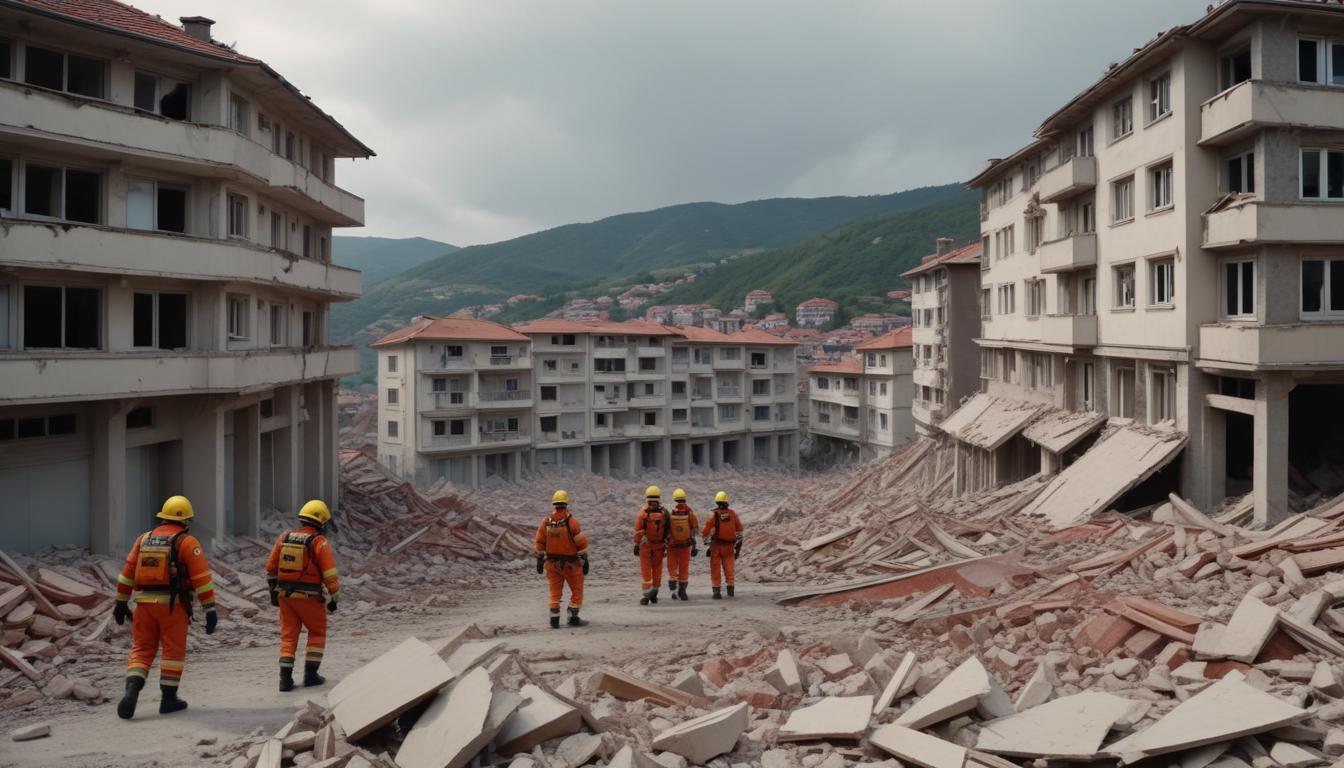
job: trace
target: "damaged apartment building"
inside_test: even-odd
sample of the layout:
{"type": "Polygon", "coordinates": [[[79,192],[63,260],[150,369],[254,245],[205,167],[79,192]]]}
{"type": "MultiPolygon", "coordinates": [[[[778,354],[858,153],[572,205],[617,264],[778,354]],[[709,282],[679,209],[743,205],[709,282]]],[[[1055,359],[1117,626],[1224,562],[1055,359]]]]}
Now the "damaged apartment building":
{"type": "Polygon", "coordinates": [[[809,381],[809,430],[817,447],[813,452],[822,456],[850,456],[863,460],[886,457],[905,445],[914,435],[912,404],[917,402],[911,376],[916,363],[912,357],[912,328],[907,326],[854,346],[857,357],[834,363],[811,365],[807,370],[809,381]]]}
{"type": "Polygon", "coordinates": [[[695,468],[793,467],[798,461],[798,402],[795,342],[753,329],[727,335],[707,328],[670,326],[644,322],[587,322],[547,318],[513,327],[475,319],[423,317],[377,341],[379,386],[378,451],[380,462],[423,489],[441,480],[472,488],[490,480],[515,481],[526,471],[560,468],[628,478],[648,472],[685,472],[695,468]]]}
{"type": "Polygon", "coordinates": [[[982,244],[978,242],[957,249],[952,238],[937,238],[935,252],[923,258],[920,265],[904,273],[911,286],[911,306],[914,398],[911,412],[916,433],[923,436],[936,436],[941,420],[981,386],[975,341],[981,330],[977,303],[980,285],[979,272],[982,244]]]}
{"type": "Polygon", "coordinates": [[[1196,22],[1160,33],[1043,121],[1031,144],[980,173],[970,184],[982,191],[981,335],[978,340],[984,389],[941,425],[958,440],[957,486],[966,492],[1042,472],[1059,473],[1032,508],[1043,513],[1069,505],[1077,512],[1142,506],[1174,490],[1209,509],[1230,495],[1252,492],[1257,520],[1273,522],[1292,512],[1292,496],[1344,491],[1344,438],[1344,201],[1344,5],[1304,0],[1224,0],[1196,22]]]}
{"type": "Polygon", "coordinates": [[[309,496],[333,501],[337,491],[335,388],[338,378],[359,370],[355,351],[329,344],[329,306],[359,296],[360,274],[330,263],[332,228],[362,225],[365,202],[335,185],[335,160],[372,156],[372,152],[269,66],[211,39],[211,20],[188,16],[180,27],[112,0],[66,3],[0,0],[0,548],[28,551],[51,545],[85,546],[102,553],[121,552],[151,521],[166,495],[186,494],[195,506],[195,528],[206,537],[255,533],[261,509],[293,509],[309,496]]]}

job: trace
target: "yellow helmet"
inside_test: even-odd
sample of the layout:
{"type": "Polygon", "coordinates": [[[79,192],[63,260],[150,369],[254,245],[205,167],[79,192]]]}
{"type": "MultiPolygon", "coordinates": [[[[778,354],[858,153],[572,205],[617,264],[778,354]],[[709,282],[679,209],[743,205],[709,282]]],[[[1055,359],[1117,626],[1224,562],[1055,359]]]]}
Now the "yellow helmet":
{"type": "Polygon", "coordinates": [[[657,499],[661,498],[661,492],[658,486],[652,486],[646,487],[646,498],[651,499],[657,499]]]}
{"type": "Polygon", "coordinates": [[[184,522],[195,516],[191,503],[185,496],[175,495],[166,500],[156,517],[164,520],[180,522],[184,522]]]}
{"type": "Polygon", "coordinates": [[[332,515],[327,505],[322,500],[309,500],[301,509],[298,514],[298,518],[312,522],[319,526],[325,526],[331,519],[332,515]]]}
{"type": "Polygon", "coordinates": [[[714,500],[716,504],[721,503],[725,504],[729,503],[729,498],[728,494],[724,491],[720,491],[716,493],[714,500]]]}
{"type": "Polygon", "coordinates": [[[673,501],[683,502],[687,500],[687,494],[685,490],[680,488],[676,488],[673,493],[673,501]]]}
{"type": "Polygon", "coordinates": [[[569,496],[566,490],[561,489],[555,491],[552,498],[552,505],[567,505],[569,502],[569,496]]]}

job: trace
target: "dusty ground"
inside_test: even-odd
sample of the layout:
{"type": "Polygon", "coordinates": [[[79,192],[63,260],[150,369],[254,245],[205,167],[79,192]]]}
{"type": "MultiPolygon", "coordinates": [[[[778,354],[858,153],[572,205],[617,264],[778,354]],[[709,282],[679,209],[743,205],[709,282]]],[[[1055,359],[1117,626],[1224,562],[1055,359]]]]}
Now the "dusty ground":
{"type": "MultiPolygon", "coordinates": [[[[381,608],[363,617],[341,612],[334,616],[323,671],[330,683],[411,635],[429,639],[468,623],[476,623],[522,653],[536,671],[559,678],[640,657],[692,657],[708,653],[718,638],[731,637],[752,626],[805,627],[806,635],[845,632],[844,624],[834,612],[778,607],[773,601],[785,588],[742,583],[734,600],[710,601],[708,560],[702,555],[694,560],[690,603],[670,601],[664,591],[658,606],[639,607],[638,560],[631,555],[624,522],[596,520],[590,509],[583,524],[590,530],[607,530],[593,545],[593,572],[589,577],[584,616],[593,623],[584,629],[551,631],[547,624],[545,580],[526,563],[492,577],[497,585],[483,589],[440,589],[432,606],[381,608]]],[[[134,721],[118,720],[113,707],[121,689],[104,688],[111,701],[92,706],[71,701],[47,702],[0,713],[0,734],[34,722],[50,722],[52,737],[23,744],[0,740],[0,767],[79,766],[185,766],[211,763],[212,747],[201,740],[230,743],[260,727],[272,731],[284,723],[308,696],[320,701],[325,689],[298,690],[284,695],[276,690],[276,631],[271,632],[260,647],[244,647],[245,636],[209,653],[189,652],[181,693],[192,704],[187,712],[160,717],[156,677],[152,675],[134,721]]],[[[747,524],[770,510],[764,506],[744,514],[747,524]]],[[[107,660],[109,665],[121,670],[125,657],[107,660]]],[[[229,639],[226,621],[217,637],[229,639]]]]}

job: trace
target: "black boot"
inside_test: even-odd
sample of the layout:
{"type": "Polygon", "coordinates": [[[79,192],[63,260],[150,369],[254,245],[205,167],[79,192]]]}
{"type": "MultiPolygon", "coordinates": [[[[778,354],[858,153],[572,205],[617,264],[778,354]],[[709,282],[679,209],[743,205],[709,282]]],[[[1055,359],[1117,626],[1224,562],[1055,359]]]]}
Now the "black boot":
{"type": "Polygon", "coordinates": [[[688,582],[679,582],[677,590],[677,595],[680,600],[684,601],[688,600],[687,592],[688,582]]]}
{"type": "Polygon", "coordinates": [[[292,666],[288,666],[282,665],[280,668],[279,691],[284,692],[292,691],[295,686],[293,678],[293,671],[292,666]]]}
{"type": "Polygon", "coordinates": [[[306,661],[303,680],[303,685],[307,687],[322,686],[325,682],[325,677],[317,673],[321,663],[320,661],[306,661]]]}
{"type": "Polygon", "coordinates": [[[669,597],[674,600],[681,599],[678,592],[679,582],[675,581],[671,581],[669,584],[669,597]]]}
{"type": "Polygon", "coordinates": [[[657,604],[658,600],[658,593],[660,588],[656,586],[650,590],[649,599],[652,604],[657,604]]]}
{"type": "Polygon", "coordinates": [[[117,709],[118,716],[123,719],[132,719],[136,708],[139,694],[145,684],[145,678],[137,676],[128,676],[125,680],[125,691],[123,697],[119,703],[117,709]]]}
{"type": "Polygon", "coordinates": [[[646,589],[641,593],[641,597],[639,603],[642,606],[646,606],[650,604],[652,597],[652,589],[646,589]]]}
{"type": "Polygon", "coordinates": [[[727,597],[734,597],[735,591],[734,585],[727,585],[727,597]]]}
{"type": "Polygon", "coordinates": [[[160,714],[166,714],[187,709],[188,702],[178,697],[178,690],[177,686],[167,686],[161,685],[161,701],[159,709],[160,714]]]}
{"type": "Polygon", "coordinates": [[[722,599],[720,587],[712,587],[712,599],[717,600],[722,599]]]}
{"type": "Polygon", "coordinates": [[[587,626],[589,622],[580,618],[578,608],[572,607],[568,609],[569,614],[568,619],[568,625],[578,627],[587,626]]]}
{"type": "Polygon", "coordinates": [[[560,628],[560,620],[559,609],[552,609],[550,617],[550,626],[552,629],[556,629],[560,628]]]}

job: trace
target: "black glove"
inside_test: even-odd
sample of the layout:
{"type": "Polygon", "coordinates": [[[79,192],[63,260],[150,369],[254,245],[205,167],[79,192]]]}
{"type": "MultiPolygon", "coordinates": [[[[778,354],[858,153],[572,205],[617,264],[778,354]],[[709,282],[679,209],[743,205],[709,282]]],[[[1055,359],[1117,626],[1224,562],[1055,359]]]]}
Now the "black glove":
{"type": "Polygon", "coordinates": [[[133,616],[128,601],[118,600],[115,604],[113,613],[113,617],[118,625],[122,625],[133,616]]]}
{"type": "Polygon", "coordinates": [[[708,541],[705,542],[706,553],[706,557],[709,558],[711,557],[713,548],[712,544],[708,541]]]}
{"type": "Polygon", "coordinates": [[[271,589],[269,595],[270,593],[270,604],[274,607],[279,607],[279,594],[278,589],[271,589]]]}
{"type": "Polygon", "coordinates": [[[590,567],[589,564],[589,558],[585,555],[581,555],[580,558],[581,564],[582,574],[586,576],[589,572],[590,567]]]}
{"type": "Polygon", "coordinates": [[[326,606],[328,613],[335,613],[337,610],[337,601],[333,599],[328,601],[326,606]]]}
{"type": "Polygon", "coordinates": [[[640,553],[640,544],[635,544],[633,548],[633,552],[634,556],[638,557],[640,553]]]}
{"type": "Polygon", "coordinates": [[[217,612],[213,607],[208,609],[207,609],[205,614],[206,618],[205,631],[207,635],[214,634],[217,628],[218,618],[217,612]]]}
{"type": "Polygon", "coordinates": [[[738,539],[734,546],[734,558],[740,557],[740,554],[742,546],[742,541],[738,539]]]}
{"type": "Polygon", "coordinates": [[[694,557],[698,555],[698,547],[693,541],[691,544],[691,556],[694,557]]]}
{"type": "Polygon", "coordinates": [[[545,554],[536,554],[536,570],[538,574],[542,574],[544,571],[545,554]]]}

